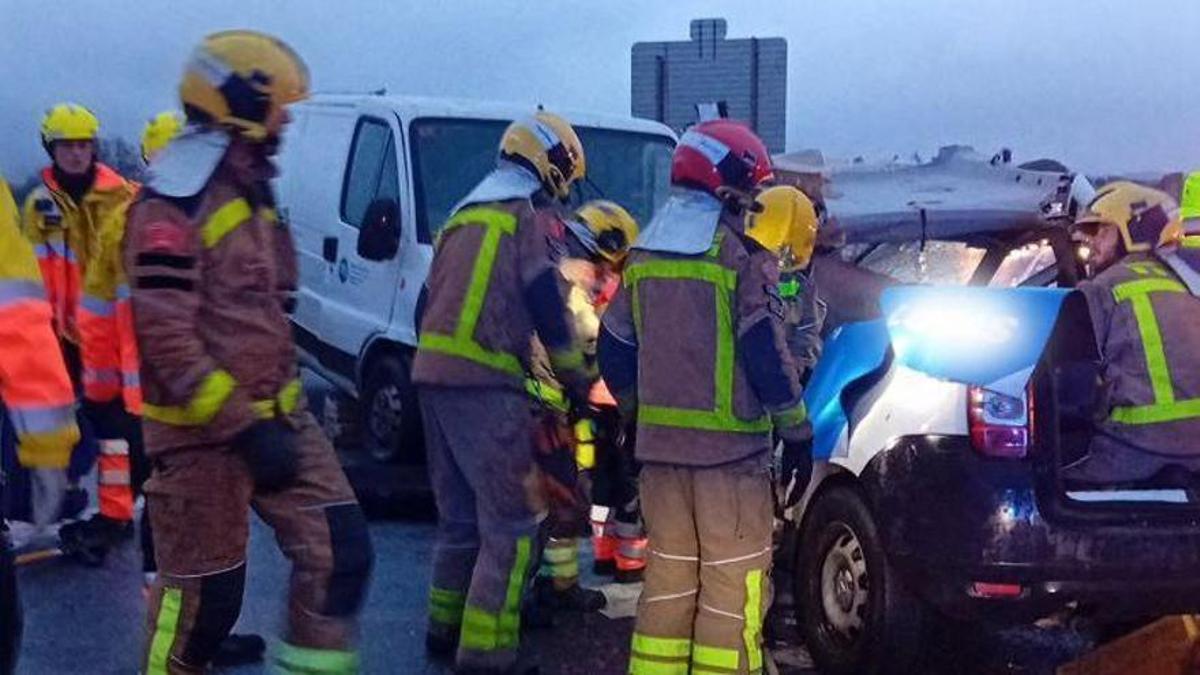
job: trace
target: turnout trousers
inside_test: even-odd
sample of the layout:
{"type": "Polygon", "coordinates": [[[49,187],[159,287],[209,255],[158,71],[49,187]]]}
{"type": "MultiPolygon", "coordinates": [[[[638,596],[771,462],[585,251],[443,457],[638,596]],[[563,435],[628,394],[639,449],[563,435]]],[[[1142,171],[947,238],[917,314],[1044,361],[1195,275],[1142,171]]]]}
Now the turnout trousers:
{"type": "Polygon", "coordinates": [[[423,416],[430,474],[440,515],[430,595],[429,628],[431,635],[458,641],[457,667],[502,670],[515,664],[518,655],[521,601],[528,577],[536,561],[536,536],[546,507],[534,459],[529,401],[524,393],[503,388],[455,388],[426,385],[420,388],[419,399],[423,416]]]}
{"type": "Polygon", "coordinates": [[[201,673],[239,617],[243,593],[251,507],[272,528],[279,547],[292,564],[286,637],[276,659],[282,672],[313,673],[357,673],[356,617],[368,585],[373,556],[365,519],[333,450],[310,414],[303,408],[287,418],[294,431],[299,466],[296,482],[276,492],[257,492],[247,465],[237,449],[227,446],[202,446],[173,450],[152,458],[153,472],[145,486],[159,572],[151,591],[148,622],[150,635],[145,670],[147,674],[201,673]]]}
{"type": "Polygon", "coordinates": [[[640,479],[641,505],[650,543],[644,588],[639,602],[629,671],[637,675],[687,675],[691,673],[762,673],[761,624],[770,600],[769,575],[772,549],[773,499],[765,455],[716,467],[697,467],[644,463],[640,479]]]}

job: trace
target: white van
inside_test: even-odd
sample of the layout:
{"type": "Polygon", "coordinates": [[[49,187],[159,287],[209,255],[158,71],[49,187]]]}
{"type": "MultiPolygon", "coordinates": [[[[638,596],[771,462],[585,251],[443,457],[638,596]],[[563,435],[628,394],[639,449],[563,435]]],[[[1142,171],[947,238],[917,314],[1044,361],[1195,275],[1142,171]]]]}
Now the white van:
{"type": "MultiPolygon", "coordinates": [[[[417,339],[414,310],[433,255],[432,242],[452,207],[494,166],[500,134],[511,120],[532,114],[536,106],[366,94],[320,96],[291,108],[293,117],[282,146],[277,190],[280,214],[290,225],[296,242],[301,280],[293,321],[302,362],[360,402],[363,440],[377,460],[420,459],[420,422],[408,373],[417,339]]],[[[675,135],[663,124],[639,119],[558,111],[576,127],[586,151],[588,179],[576,188],[575,201],[604,197],[621,203],[643,224],[666,196],[675,135]]]]}

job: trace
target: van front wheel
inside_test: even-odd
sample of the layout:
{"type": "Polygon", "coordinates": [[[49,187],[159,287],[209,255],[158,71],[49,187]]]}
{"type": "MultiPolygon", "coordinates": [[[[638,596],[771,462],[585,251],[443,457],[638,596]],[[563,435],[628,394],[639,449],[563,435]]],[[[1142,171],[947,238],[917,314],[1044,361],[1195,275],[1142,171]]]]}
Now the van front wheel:
{"type": "Polygon", "coordinates": [[[365,446],[374,460],[384,463],[417,463],[423,460],[423,440],[420,417],[415,390],[410,378],[407,365],[402,358],[394,355],[386,355],[369,364],[361,404],[363,423],[362,428],[365,446]]]}

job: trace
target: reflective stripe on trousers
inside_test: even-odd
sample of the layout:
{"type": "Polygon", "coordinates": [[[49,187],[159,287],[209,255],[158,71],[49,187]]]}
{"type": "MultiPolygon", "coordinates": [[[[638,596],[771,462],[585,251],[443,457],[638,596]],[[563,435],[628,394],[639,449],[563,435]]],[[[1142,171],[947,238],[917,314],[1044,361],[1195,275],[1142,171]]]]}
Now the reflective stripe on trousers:
{"type": "Polygon", "coordinates": [[[131,468],[128,442],[123,439],[108,439],[100,441],[100,455],[98,459],[98,492],[100,513],[104,516],[117,521],[132,521],[134,513],[134,502],[131,484],[131,468]]]}

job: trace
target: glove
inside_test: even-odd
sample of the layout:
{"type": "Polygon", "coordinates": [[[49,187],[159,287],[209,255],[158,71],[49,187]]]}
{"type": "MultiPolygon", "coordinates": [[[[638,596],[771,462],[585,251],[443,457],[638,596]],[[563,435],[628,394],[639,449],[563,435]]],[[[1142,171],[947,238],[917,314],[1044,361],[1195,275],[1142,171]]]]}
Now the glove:
{"type": "Polygon", "coordinates": [[[33,522],[37,530],[42,530],[57,521],[67,494],[68,480],[65,469],[38,468],[31,471],[31,486],[32,490],[31,507],[33,522]]]}
{"type": "Polygon", "coordinates": [[[274,420],[262,420],[256,422],[236,436],[233,443],[242,453],[250,469],[256,488],[264,492],[273,492],[288,486],[294,481],[298,471],[298,462],[293,432],[282,424],[274,420]]]}
{"type": "Polygon", "coordinates": [[[783,450],[781,460],[781,469],[779,479],[781,492],[784,494],[783,505],[785,509],[795,505],[803,495],[811,478],[813,468],[812,453],[812,443],[806,440],[796,441],[784,439],[783,444],[783,450]]]}

